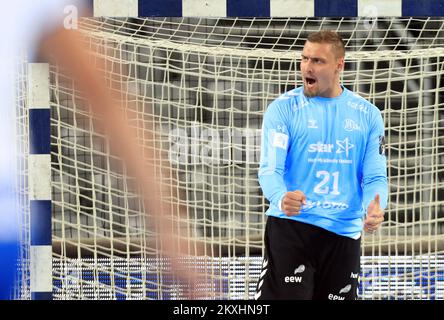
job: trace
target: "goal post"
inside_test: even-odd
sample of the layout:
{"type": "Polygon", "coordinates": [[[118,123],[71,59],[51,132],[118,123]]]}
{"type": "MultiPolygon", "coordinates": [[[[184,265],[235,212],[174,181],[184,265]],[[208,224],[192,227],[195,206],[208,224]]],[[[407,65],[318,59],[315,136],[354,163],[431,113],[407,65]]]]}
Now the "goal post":
{"type": "MultiPolygon", "coordinates": [[[[251,299],[260,272],[267,204],[257,181],[262,117],[269,103],[282,93],[302,84],[299,72],[300,52],[309,33],[322,29],[338,30],[346,41],[346,64],[341,80],[346,87],[369,100],[381,110],[386,129],[389,187],[389,200],[382,229],[373,235],[363,234],[360,293],[361,299],[444,299],[444,192],[444,139],[444,91],[443,87],[444,55],[444,20],[428,18],[359,18],[82,18],[79,25],[88,46],[102,49],[94,54],[104,59],[119,80],[110,75],[109,84],[118,88],[129,117],[140,132],[140,145],[155,132],[159,138],[154,143],[158,151],[166,153],[168,162],[157,164],[160,171],[165,164],[172,172],[164,181],[170,188],[169,198],[178,208],[170,231],[199,255],[191,262],[206,272],[216,296],[222,299],[251,299]]],[[[87,106],[75,84],[55,66],[50,66],[53,277],[53,294],[56,299],[84,298],[107,299],[184,299],[182,286],[171,273],[152,225],[153,212],[147,212],[132,186],[122,161],[113,154],[106,137],[95,126],[87,106]]]]}

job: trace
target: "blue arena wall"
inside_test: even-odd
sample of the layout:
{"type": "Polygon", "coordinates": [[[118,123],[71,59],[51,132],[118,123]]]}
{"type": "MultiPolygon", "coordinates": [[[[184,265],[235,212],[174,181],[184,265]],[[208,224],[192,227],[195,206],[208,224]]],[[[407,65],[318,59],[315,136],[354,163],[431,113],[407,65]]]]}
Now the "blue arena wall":
{"type": "Polygon", "coordinates": [[[138,17],[147,17],[156,16],[160,17],[203,16],[232,17],[311,17],[345,17],[368,16],[378,16],[431,17],[444,16],[444,0],[320,0],[205,0],[134,0],[87,0],[88,5],[95,16],[133,16],[135,11],[138,17]]]}

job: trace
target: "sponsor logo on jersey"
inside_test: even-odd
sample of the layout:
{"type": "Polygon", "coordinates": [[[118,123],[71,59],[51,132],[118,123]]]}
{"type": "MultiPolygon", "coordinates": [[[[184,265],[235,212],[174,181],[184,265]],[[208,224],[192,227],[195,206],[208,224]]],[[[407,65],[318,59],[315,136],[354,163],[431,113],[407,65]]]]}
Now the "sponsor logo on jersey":
{"type": "Polygon", "coordinates": [[[289,137],[286,134],[278,132],[274,132],[273,141],[273,147],[280,148],[286,150],[287,148],[288,141],[289,137]]]}
{"type": "Polygon", "coordinates": [[[295,275],[302,274],[305,270],[305,265],[301,264],[294,270],[294,276],[285,276],[284,281],[286,283],[301,283],[302,281],[302,276],[297,276],[295,275]]]}
{"type": "Polygon", "coordinates": [[[331,209],[335,209],[344,210],[350,207],[349,206],[349,205],[345,203],[341,202],[327,201],[317,201],[307,200],[306,204],[301,209],[306,210],[314,208],[331,209]]]}
{"type": "Polygon", "coordinates": [[[354,146],[354,145],[350,143],[349,139],[347,138],[341,141],[339,140],[336,141],[337,146],[339,147],[336,152],[337,153],[339,154],[345,152],[347,158],[349,155],[349,150],[355,147],[354,146]]]}
{"type": "Polygon", "coordinates": [[[316,144],[310,144],[309,147],[308,151],[312,153],[312,152],[327,153],[331,153],[334,147],[334,145],[332,144],[325,144],[321,142],[317,142],[316,144]]]}
{"type": "Polygon", "coordinates": [[[302,281],[302,277],[300,276],[285,276],[284,280],[286,284],[287,283],[301,283],[302,281]]]}
{"type": "Polygon", "coordinates": [[[354,162],[350,159],[340,159],[316,158],[309,158],[308,161],[310,163],[322,163],[341,164],[351,164],[354,162]]]}
{"type": "Polygon", "coordinates": [[[344,120],[344,129],[347,131],[361,131],[361,129],[358,123],[357,123],[353,120],[348,118],[344,120]]]}
{"type": "Polygon", "coordinates": [[[335,153],[338,154],[345,153],[347,158],[349,155],[349,150],[353,149],[354,145],[350,142],[349,138],[345,138],[344,140],[336,140],[336,148],[334,144],[326,144],[322,142],[318,142],[314,144],[310,144],[308,148],[308,152],[312,153],[316,152],[321,153],[333,153],[335,149],[335,153]]]}
{"type": "Polygon", "coordinates": [[[330,293],[328,296],[328,299],[331,300],[345,300],[345,297],[341,296],[341,294],[344,294],[349,293],[352,287],[350,284],[347,284],[344,288],[340,289],[339,293],[338,295],[330,293]]]}
{"type": "Polygon", "coordinates": [[[354,101],[348,101],[347,104],[350,108],[357,110],[366,114],[368,113],[368,106],[362,103],[352,102],[354,101]]]}
{"type": "Polygon", "coordinates": [[[347,285],[339,291],[339,294],[346,293],[350,292],[351,289],[351,285],[349,284],[347,285]]]}
{"type": "Polygon", "coordinates": [[[345,297],[337,296],[339,295],[329,294],[328,297],[329,300],[345,300],[345,297]]]}
{"type": "Polygon", "coordinates": [[[305,270],[305,265],[302,264],[300,265],[294,270],[294,274],[296,274],[303,273],[305,270]]]}

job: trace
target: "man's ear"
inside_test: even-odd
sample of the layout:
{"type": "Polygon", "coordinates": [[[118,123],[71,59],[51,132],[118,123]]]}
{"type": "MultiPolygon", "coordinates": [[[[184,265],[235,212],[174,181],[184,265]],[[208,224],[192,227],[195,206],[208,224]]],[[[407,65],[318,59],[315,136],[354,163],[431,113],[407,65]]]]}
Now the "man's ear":
{"type": "Polygon", "coordinates": [[[341,57],[337,59],[337,68],[338,72],[340,72],[344,70],[345,62],[345,61],[344,57],[341,57]]]}

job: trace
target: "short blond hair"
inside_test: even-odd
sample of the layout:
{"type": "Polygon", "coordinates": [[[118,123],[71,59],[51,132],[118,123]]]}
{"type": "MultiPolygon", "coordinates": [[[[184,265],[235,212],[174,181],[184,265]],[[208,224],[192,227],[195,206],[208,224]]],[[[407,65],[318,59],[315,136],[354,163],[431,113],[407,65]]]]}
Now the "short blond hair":
{"type": "Polygon", "coordinates": [[[326,43],[331,44],[337,58],[341,58],[345,57],[345,46],[344,42],[342,38],[337,32],[329,30],[323,30],[310,34],[306,40],[312,43],[326,43]]]}

